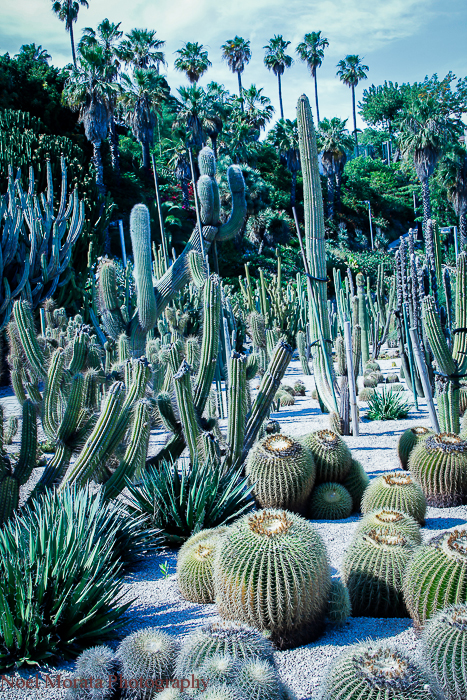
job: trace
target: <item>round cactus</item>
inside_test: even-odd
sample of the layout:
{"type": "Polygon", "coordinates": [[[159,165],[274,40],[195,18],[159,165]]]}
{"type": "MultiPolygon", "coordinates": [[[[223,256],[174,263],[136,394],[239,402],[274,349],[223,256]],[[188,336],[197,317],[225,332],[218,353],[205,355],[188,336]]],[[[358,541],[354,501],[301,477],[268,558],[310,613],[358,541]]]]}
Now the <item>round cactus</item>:
{"type": "Polygon", "coordinates": [[[368,402],[369,398],[374,395],[376,389],[372,387],[365,387],[359,392],[358,397],[359,401],[364,402],[368,402]]]}
{"type": "Polygon", "coordinates": [[[399,393],[405,391],[406,389],[406,387],[401,383],[394,383],[389,386],[388,389],[390,391],[399,393]]]}
{"type": "Polygon", "coordinates": [[[329,482],[340,482],[346,477],[350,470],[352,457],[350,450],[342,438],[338,435],[330,430],[320,430],[308,434],[303,437],[301,441],[313,453],[316,469],[316,483],[329,482]]]}
{"type": "Polygon", "coordinates": [[[208,678],[210,683],[215,684],[230,684],[237,680],[239,668],[238,662],[233,656],[226,654],[216,654],[207,658],[197,674],[201,678],[208,678]]]}
{"type": "Polygon", "coordinates": [[[332,579],[332,583],[329,596],[327,612],[327,617],[330,622],[335,625],[341,625],[345,623],[352,611],[349,593],[347,587],[338,579],[332,579]]]}
{"type": "Polygon", "coordinates": [[[295,398],[289,392],[281,390],[276,392],[274,399],[276,402],[280,401],[280,406],[287,406],[285,407],[291,406],[295,404],[295,398]]]}
{"type": "Polygon", "coordinates": [[[410,455],[415,446],[434,433],[430,429],[421,426],[407,429],[401,436],[399,440],[397,450],[402,469],[407,470],[408,468],[408,463],[410,455]]]}
{"type": "MultiPolygon", "coordinates": [[[[140,630],[127,636],[120,644],[117,651],[117,655],[121,663],[123,677],[133,679],[143,679],[147,681],[154,681],[158,679],[172,677],[178,648],[176,638],[155,627],[140,630]]],[[[151,696],[151,691],[142,689],[140,697],[145,700],[151,696]]]]}
{"type": "Polygon", "coordinates": [[[352,497],[345,487],[337,483],[323,483],[316,487],[313,492],[309,503],[308,516],[310,519],[323,520],[336,520],[348,518],[351,515],[353,507],[352,497]]]}
{"type": "Polygon", "coordinates": [[[301,396],[305,396],[306,392],[306,388],[304,384],[299,380],[294,383],[294,388],[293,386],[296,395],[301,396]]]}
{"type": "Polygon", "coordinates": [[[180,591],[185,599],[195,603],[205,604],[214,602],[214,591],[213,572],[215,551],[223,534],[227,531],[227,526],[211,529],[203,530],[189,538],[180,549],[177,560],[177,580],[180,591]]]}
{"type": "Polygon", "coordinates": [[[288,393],[292,396],[295,396],[296,394],[295,389],[289,385],[283,384],[281,384],[279,388],[281,388],[279,389],[288,393]]]}
{"type": "Polygon", "coordinates": [[[431,688],[428,675],[404,650],[400,650],[389,644],[380,641],[353,645],[342,652],[330,666],[320,690],[320,700],[395,700],[439,700],[439,694],[431,688]]]}
{"type": "MultiPolygon", "coordinates": [[[[77,659],[74,675],[74,680],[87,679],[101,680],[103,688],[100,691],[99,700],[110,700],[114,695],[114,688],[109,686],[108,679],[118,673],[118,663],[112,650],[107,645],[102,645],[87,649],[81,653],[77,659]]],[[[77,687],[74,691],[72,697],[76,700],[87,700],[89,697],[89,689],[77,687]]]]}
{"type": "Polygon", "coordinates": [[[409,468],[414,478],[420,485],[426,497],[428,504],[437,507],[451,507],[460,505],[467,501],[467,441],[453,433],[442,433],[438,435],[431,435],[417,445],[410,454],[409,463],[409,468]]]}
{"type": "Polygon", "coordinates": [[[423,638],[424,655],[428,662],[431,671],[448,700],[464,700],[467,696],[467,676],[465,660],[467,653],[467,604],[460,604],[449,607],[437,613],[432,619],[427,622],[423,638]]]}
{"type": "Polygon", "coordinates": [[[197,629],[184,640],[177,662],[175,675],[180,678],[185,677],[189,674],[196,673],[207,659],[217,654],[231,655],[239,661],[254,658],[266,659],[269,663],[274,664],[273,648],[271,644],[262,634],[246,625],[226,621],[224,622],[214,622],[197,629]]]}
{"type": "Polygon", "coordinates": [[[342,577],[348,588],[354,616],[381,617],[400,617],[408,616],[403,597],[403,576],[414,550],[414,543],[400,534],[391,534],[376,529],[355,538],[345,555],[342,566],[342,577]]]}
{"type": "Polygon", "coordinates": [[[364,388],[376,388],[379,382],[379,376],[373,373],[364,376],[363,381],[364,388]]]}
{"type": "Polygon", "coordinates": [[[236,684],[241,692],[250,700],[282,700],[283,697],[282,686],[279,675],[273,666],[266,661],[261,659],[252,659],[246,661],[241,664],[236,680],[236,684]]]}
{"type": "Polygon", "coordinates": [[[408,473],[400,472],[390,472],[372,480],[364,493],[361,504],[362,513],[366,514],[378,509],[397,510],[411,516],[423,526],[426,512],[426,499],[419,485],[414,482],[408,473]]]}
{"type": "Polygon", "coordinates": [[[417,627],[423,626],[426,620],[434,616],[436,612],[450,605],[467,602],[467,529],[446,532],[432,539],[428,544],[418,547],[408,567],[404,580],[404,597],[408,611],[417,627]]]}
{"type": "Polygon", "coordinates": [[[318,393],[315,387],[311,392],[311,398],[314,400],[318,400],[318,393]]]}
{"type": "Polygon", "coordinates": [[[378,372],[382,371],[380,366],[377,362],[373,361],[369,360],[371,361],[366,362],[364,369],[366,373],[368,371],[373,372],[378,372]]]}
{"type": "Polygon", "coordinates": [[[294,511],[301,511],[304,507],[315,482],[315,469],[313,456],[309,450],[296,440],[281,434],[273,434],[256,443],[249,453],[246,465],[246,474],[249,479],[250,483],[254,484],[253,494],[258,504],[262,507],[282,508],[294,511]]]}
{"type": "Polygon", "coordinates": [[[364,493],[370,482],[369,476],[368,476],[360,462],[352,458],[350,470],[342,484],[352,496],[353,512],[359,512],[361,507],[361,501],[364,493]]]}
{"type": "Polygon", "coordinates": [[[399,511],[380,509],[379,510],[369,513],[362,518],[357,527],[355,533],[355,537],[363,534],[367,534],[373,530],[376,529],[389,535],[396,535],[401,534],[405,539],[413,541],[414,545],[419,545],[422,541],[420,527],[418,523],[410,516],[399,511]]]}
{"type": "Polygon", "coordinates": [[[397,383],[399,383],[399,377],[397,374],[393,373],[389,373],[386,378],[386,382],[390,384],[397,383]]]}
{"type": "Polygon", "coordinates": [[[261,630],[269,631],[272,641],[280,648],[291,648],[315,639],[322,632],[331,582],[329,565],[325,546],[321,538],[309,522],[294,514],[286,511],[267,509],[245,516],[230,527],[216,556],[215,569],[215,586],[219,611],[222,617],[243,621],[261,630]]]}
{"type": "Polygon", "coordinates": [[[222,685],[214,685],[209,687],[204,691],[200,691],[193,695],[194,698],[206,700],[247,700],[246,696],[244,695],[238,690],[232,686],[222,685]]]}

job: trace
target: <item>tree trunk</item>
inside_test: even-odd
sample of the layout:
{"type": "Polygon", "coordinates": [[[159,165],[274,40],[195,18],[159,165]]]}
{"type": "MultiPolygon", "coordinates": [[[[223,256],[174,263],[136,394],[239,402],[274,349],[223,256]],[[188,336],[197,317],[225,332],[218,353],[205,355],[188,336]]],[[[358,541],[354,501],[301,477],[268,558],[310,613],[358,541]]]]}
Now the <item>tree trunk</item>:
{"type": "Polygon", "coordinates": [[[291,196],[291,207],[294,207],[296,203],[296,189],[297,177],[297,173],[294,169],[291,174],[292,175],[291,196]]]}
{"type": "Polygon", "coordinates": [[[241,106],[241,111],[243,114],[244,110],[244,105],[242,89],[241,72],[242,71],[237,71],[238,85],[240,102],[241,106]]]}
{"type": "Polygon", "coordinates": [[[428,220],[432,218],[431,204],[429,182],[429,178],[426,178],[422,183],[423,210],[423,229],[426,233],[427,224],[428,220]]]}
{"type": "Polygon", "coordinates": [[[459,252],[465,251],[467,244],[467,212],[465,212],[460,215],[459,220],[459,252]]]}
{"type": "Polygon", "coordinates": [[[142,156],[143,168],[147,171],[149,172],[150,168],[150,153],[149,142],[145,142],[141,144],[142,148],[142,156]]]}
{"type": "Polygon", "coordinates": [[[317,79],[317,75],[316,70],[315,68],[314,77],[315,97],[316,108],[316,112],[317,126],[318,126],[320,121],[319,112],[318,98],[317,79]]]}
{"type": "Polygon", "coordinates": [[[69,29],[71,45],[72,53],[72,58],[75,69],[77,66],[76,54],[75,51],[74,38],[72,22],[71,20],[70,24],[69,29]]]}
{"type": "Polygon", "coordinates": [[[333,172],[332,172],[327,175],[327,183],[328,205],[328,218],[332,219],[334,215],[334,180],[335,176],[333,172]]]}
{"type": "Polygon", "coordinates": [[[212,149],[214,153],[214,155],[217,161],[217,142],[218,136],[217,134],[215,135],[211,135],[210,138],[212,146],[212,149]]]}
{"type": "Polygon", "coordinates": [[[95,141],[92,143],[93,149],[93,161],[96,172],[96,185],[101,196],[104,197],[106,192],[104,183],[102,158],[101,151],[101,141],[95,141]]]}
{"type": "Polygon", "coordinates": [[[281,115],[281,119],[284,119],[283,107],[282,96],[281,81],[281,77],[279,73],[278,75],[278,83],[279,97],[280,111],[281,115]]]}
{"type": "Polygon", "coordinates": [[[354,134],[356,149],[356,154],[358,158],[359,152],[358,139],[357,135],[356,114],[355,92],[355,88],[352,84],[351,88],[352,92],[352,100],[353,116],[354,130],[354,134]]]}
{"type": "Polygon", "coordinates": [[[181,180],[182,198],[182,207],[187,208],[191,207],[190,206],[189,194],[188,183],[187,179],[183,176],[181,180]]]}
{"type": "Polygon", "coordinates": [[[335,206],[337,211],[340,212],[341,210],[341,190],[342,178],[342,174],[339,169],[335,176],[335,206]]]}
{"type": "Polygon", "coordinates": [[[112,168],[115,175],[118,181],[120,178],[119,148],[119,139],[113,115],[110,120],[110,147],[112,168]]]}

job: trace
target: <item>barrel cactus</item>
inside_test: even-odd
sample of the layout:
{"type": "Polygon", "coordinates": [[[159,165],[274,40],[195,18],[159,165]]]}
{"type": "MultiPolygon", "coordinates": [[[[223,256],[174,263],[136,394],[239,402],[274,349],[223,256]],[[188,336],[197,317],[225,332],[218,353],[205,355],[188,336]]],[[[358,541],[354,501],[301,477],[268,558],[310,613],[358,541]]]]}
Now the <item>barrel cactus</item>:
{"type": "Polygon", "coordinates": [[[249,453],[246,465],[246,473],[250,482],[254,484],[253,493],[258,504],[262,507],[283,508],[299,512],[303,509],[313,487],[315,479],[315,469],[313,455],[309,450],[296,440],[281,434],[272,434],[257,442],[249,453]]]}
{"type": "Polygon", "coordinates": [[[400,382],[399,381],[399,376],[395,373],[389,373],[386,378],[386,382],[391,384],[400,382]]]}
{"type": "Polygon", "coordinates": [[[423,526],[426,512],[426,499],[419,485],[415,483],[409,474],[402,472],[390,472],[372,480],[365,491],[362,500],[362,513],[366,514],[372,511],[382,508],[389,510],[398,510],[411,516],[423,526]]]}
{"type": "Polygon", "coordinates": [[[401,383],[394,383],[389,386],[388,389],[392,392],[398,393],[402,392],[406,390],[406,387],[401,383]]]}
{"type": "Polygon", "coordinates": [[[371,373],[365,376],[364,375],[363,382],[364,388],[371,388],[375,389],[378,385],[379,381],[379,375],[375,373],[371,373]]]}
{"type": "Polygon", "coordinates": [[[100,694],[95,696],[102,700],[112,700],[115,696],[115,687],[109,683],[109,679],[117,674],[119,670],[118,663],[112,650],[107,645],[101,645],[87,649],[80,654],[76,661],[76,667],[73,675],[73,679],[75,687],[71,696],[75,700],[87,700],[90,698],[89,691],[89,679],[92,678],[96,689],[100,694]],[[103,687],[99,688],[99,683],[95,681],[100,681],[103,687]],[[85,683],[80,683],[81,679],[88,681],[85,683]]]}
{"type": "Polygon", "coordinates": [[[374,395],[374,394],[376,390],[374,387],[365,387],[359,391],[358,397],[359,401],[364,402],[368,402],[369,398],[374,395]]]}
{"type": "Polygon", "coordinates": [[[352,458],[350,470],[342,484],[350,494],[352,498],[353,508],[353,512],[357,512],[360,511],[362,498],[364,493],[370,482],[369,476],[368,476],[360,462],[352,458]]]}
{"type": "Polygon", "coordinates": [[[223,534],[227,531],[227,526],[218,528],[202,530],[187,540],[180,549],[177,560],[177,580],[180,591],[185,599],[195,603],[205,604],[214,602],[214,593],[213,570],[215,553],[223,534]]]}
{"type": "Polygon", "coordinates": [[[437,613],[432,619],[427,622],[423,637],[423,643],[424,655],[428,662],[429,668],[448,700],[464,700],[467,696],[467,673],[465,661],[467,653],[467,604],[458,604],[447,608],[437,613]]]}
{"type": "Polygon", "coordinates": [[[452,433],[442,433],[438,435],[431,435],[415,447],[409,458],[409,468],[414,478],[420,485],[425,495],[428,504],[438,507],[452,507],[467,502],[467,441],[452,433]]]}
{"type": "Polygon", "coordinates": [[[240,692],[237,688],[222,684],[210,686],[204,691],[200,691],[193,696],[193,697],[205,700],[248,700],[244,694],[240,692]]]}
{"type": "Polygon", "coordinates": [[[413,541],[414,545],[419,545],[422,541],[420,527],[418,523],[410,516],[400,511],[392,510],[379,509],[364,516],[359,523],[355,532],[355,537],[362,534],[366,534],[376,529],[381,532],[391,535],[396,535],[401,534],[405,539],[413,541]]]}
{"type": "Polygon", "coordinates": [[[446,532],[432,539],[428,544],[418,547],[407,569],[404,579],[404,597],[408,611],[413,620],[416,627],[422,627],[428,619],[434,616],[436,612],[450,605],[467,602],[467,529],[446,532]]]}
{"type": "Polygon", "coordinates": [[[329,595],[327,613],[327,618],[332,624],[341,625],[345,623],[352,611],[349,593],[347,588],[344,583],[338,579],[332,579],[332,583],[329,595]]]}
{"type": "Polygon", "coordinates": [[[342,566],[342,577],[348,588],[354,616],[383,617],[405,617],[407,613],[403,597],[403,576],[414,550],[414,543],[400,534],[389,534],[376,529],[355,538],[345,555],[342,566]]]}
{"type": "Polygon", "coordinates": [[[350,470],[352,456],[350,450],[342,438],[338,435],[330,430],[320,430],[307,434],[302,439],[302,443],[313,453],[316,469],[316,479],[317,483],[328,482],[341,482],[347,475],[350,470]]]}
{"type": "Polygon", "coordinates": [[[323,520],[335,520],[348,518],[351,515],[353,507],[352,497],[345,487],[337,483],[322,483],[314,489],[309,504],[308,515],[310,519],[323,520]]]}
{"type": "Polygon", "coordinates": [[[297,515],[286,511],[267,509],[245,516],[230,527],[216,556],[215,569],[215,586],[220,617],[242,621],[270,634],[271,640],[279,648],[285,649],[300,645],[317,638],[323,629],[329,591],[331,583],[330,570],[326,549],[321,538],[310,523],[297,515]],[[266,598],[263,591],[268,591],[266,598]]]}
{"type": "Polygon", "coordinates": [[[399,440],[397,450],[402,469],[407,470],[409,458],[412,451],[417,445],[433,433],[430,429],[419,426],[417,427],[407,429],[401,436],[399,440]]]}
{"type": "Polygon", "coordinates": [[[320,690],[320,700],[387,700],[439,700],[439,694],[431,686],[428,674],[406,652],[382,641],[357,644],[345,649],[330,666],[320,690]]]}
{"type": "Polygon", "coordinates": [[[367,372],[380,372],[381,370],[381,366],[376,362],[371,360],[365,363],[364,371],[366,375],[367,372]]]}
{"type": "MultiPolygon", "coordinates": [[[[173,674],[178,647],[176,638],[155,627],[136,631],[123,639],[118,648],[117,655],[121,663],[122,674],[124,678],[135,679],[141,678],[150,681],[163,678],[170,678],[173,674]]],[[[152,690],[141,689],[139,697],[145,700],[151,696],[152,690]]]]}
{"type": "Polygon", "coordinates": [[[275,668],[265,660],[257,658],[243,661],[239,669],[235,684],[248,700],[282,700],[283,696],[282,684],[279,676],[275,668]]]}
{"type": "Polygon", "coordinates": [[[238,675],[239,667],[238,661],[232,656],[228,654],[216,654],[207,658],[197,673],[200,678],[209,679],[209,684],[233,684],[238,675]]]}

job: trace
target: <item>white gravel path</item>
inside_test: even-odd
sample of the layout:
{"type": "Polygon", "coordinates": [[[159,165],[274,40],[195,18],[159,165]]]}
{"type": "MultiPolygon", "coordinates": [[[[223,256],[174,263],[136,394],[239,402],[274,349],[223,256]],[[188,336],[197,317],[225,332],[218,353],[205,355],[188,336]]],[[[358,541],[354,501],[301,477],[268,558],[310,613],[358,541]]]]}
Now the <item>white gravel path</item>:
{"type": "MultiPolygon", "coordinates": [[[[149,557],[125,578],[126,596],[134,601],[129,611],[126,626],[127,633],[146,626],[160,626],[172,634],[183,636],[203,623],[217,618],[215,605],[200,606],[189,603],[183,599],[178,591],[175,576],[176,554],[171,551],[149,557]],[[164,577],[160,566],[167,561],[169,576],[164,577]]],[[[370,638],[391,638],[407,649],[416,650],[418,641],[409,618],[401,619],[352,618],[341,628],[328,627],[324,635],[314,643],[296,649],[275,653],[280,673],[301,700],[317,698],[317,689],[329,663],[347,645],[370,638]]],[[[365,421],[365,404],[361,404],[361,436],[345,438],[355,457],[360,460],[370,477],[399,468],[395,447],[399,437],[406,428],[416,425],[430,426],[425,404],[421,399],[418,411],[411,410],[406,421],[365,421]]],[[[296,397],[296,404],[273,415],[280,421],[284,433],[294,436],[299,436],[328,425],[328,418],[320,413],[318,402],[310,398],[314,378],[303,376],[298,361],[292,361],[284,381],[290,384],[300,378],[307,387],[306,397],[296,397]]],[[[358,515],[341,521],[315,521],[314,525],[325,541],[334,575],[338,574],[343,555],[350,542],[358,520],[358,515]]],[[[461,526],[467,521],[467,506],[442,509],[428,508],[426,524],[422,531],[425,540],[444,530],[461,526]]],[[[10,689],[0,683],[0,699],[16,700],[27,698],[39,700],[64,698],[66,690],[46,687],[43,679],[37,689],[10,689]]],[[[70,675],[74,664],[63,664],[48,671],[52,679],[61,673],[61,682],[70,675]]],[[[392,360],[382,360],[381,364],[384,374],[394,369],[392,360]]],[[[151,442],[152,450],[161,442],[162,434],[154,433],[151,442]]],[[[17,675],[18,679],[31,677],[31,673],[21,670],[17,675]]],[[[8,398],[0,401],[10,409],[15,399],[8,398]]],[[[40,669],[44,680],[46,669],[40,669]]]]}

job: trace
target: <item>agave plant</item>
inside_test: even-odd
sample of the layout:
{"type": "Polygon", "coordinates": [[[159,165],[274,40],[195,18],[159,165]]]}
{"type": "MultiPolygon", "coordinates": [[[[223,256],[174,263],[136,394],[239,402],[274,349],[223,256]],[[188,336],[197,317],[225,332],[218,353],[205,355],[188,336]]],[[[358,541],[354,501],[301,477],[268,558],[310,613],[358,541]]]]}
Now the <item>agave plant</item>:
{"type": "Polygon", "coordinates": [[[375,392],[368,397],[368,403],[369,409],[367,415],[368,420],[396,420],[406,418],[412,406],[409,402],[397,393],[391,391],[387,391],[383,388],[382,392],[375,392]]]}

